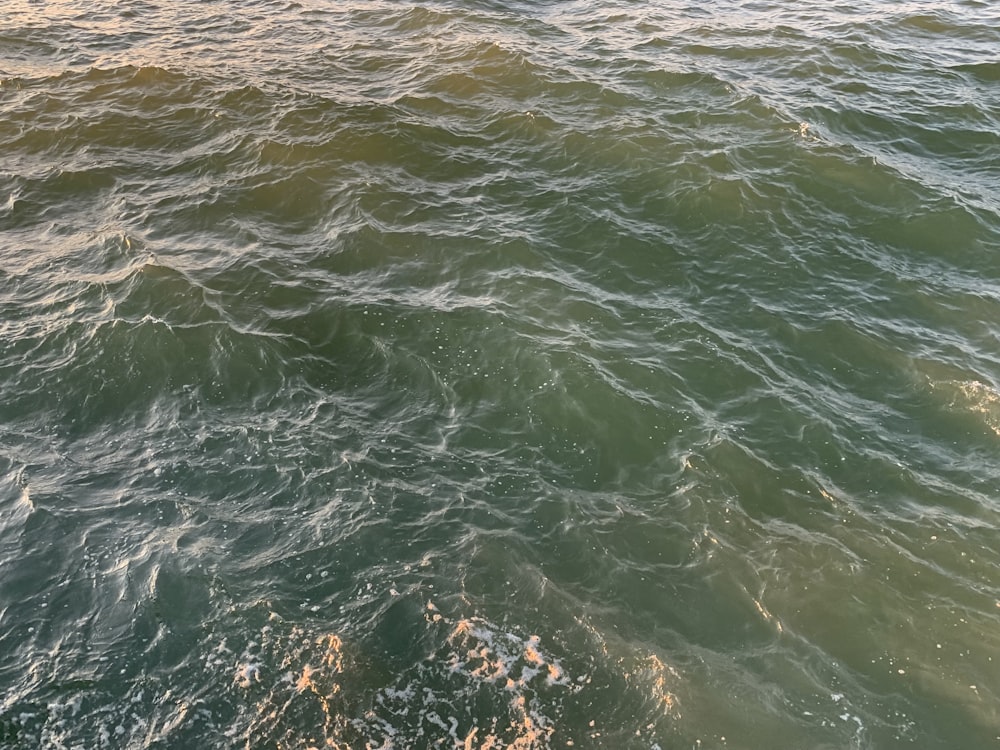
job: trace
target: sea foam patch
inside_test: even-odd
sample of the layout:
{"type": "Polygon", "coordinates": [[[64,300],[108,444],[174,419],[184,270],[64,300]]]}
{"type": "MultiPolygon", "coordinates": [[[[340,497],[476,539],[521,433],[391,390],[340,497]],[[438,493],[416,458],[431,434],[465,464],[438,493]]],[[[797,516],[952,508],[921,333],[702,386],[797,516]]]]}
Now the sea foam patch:
{"type": "MultiPolygon", "coordinates": [[[[597,682],[593,658],[569,658],[561,646],[546,643],[544,637],[477,616],[449,618],[428,600],[422,613],[434,644],[424,657],[394,672],[338,635],[310,632],[300,626],[286,627],[276,619],[232,663],[231,683],[236,697],[243,696],[236,720],[225,735],[242,747],[389,749],[409,747],[441,747],[468,750],[540,750],[557,747],[585,746],[601,742],[603,718],[592,710],[607,699],[608,666],[596,665],[597,682]]],[[[643,657],[631,674],[618,675],[625,682],[645,682],[660,719],[675,714],[676,698],[664,681],[678,676],[653,657],[643,657]]],[[[616,729],[643,748],[655,745],[656,723],[637,723],[616,729]]]]}
{"type": "Polygon", "coordinates": [[[675,692],[680,676],[657,657],[635,653],[608,656],[607,644],[566,643],[561,638],[541,636],[517,625],[499,624],[481,616],[448,616],[429,600],[410,612],[425,636],[426,650],[402,660],[379,654],[378,641],[327,631],[315,624],[289,622],[259,606],[240,612],[239,622],[215,622],[204,640],[184,656],[184,681],[172,680],[173,669],[135,672],[109,661],[106,673],[119,679],[90,683],[53,701],[6,711],[0,722],[0,740],[16,740],[14,747],[91,748],[97,750],[208,745],[236,750],[383,750],[420,747],[468,750],[547,750],[551,748],[608,746],[654,748],[678,713],[675,692]]]}
{"type": "Polygon", "coordinates": [[[275,743],[281,747],[386,748],[415,746],[473,748],[481,750],[492,748],[548,748],[557,734],[564,701],[590,684],[588,674],[571,675],[558,658],[549,652],[538,635],[515,633],[479,617],[448,619],[429,601],[424,614],[427,626],[442,634],[436,649],[381,686],[371,684],[379,669],[363,656],[346,648],[339,635],[310,633],[299,626],[284,630],[273,621],[233,661],[232,686],[246,698],[238,719],[226,733],[228,739],[248,748],[275,743]]]}

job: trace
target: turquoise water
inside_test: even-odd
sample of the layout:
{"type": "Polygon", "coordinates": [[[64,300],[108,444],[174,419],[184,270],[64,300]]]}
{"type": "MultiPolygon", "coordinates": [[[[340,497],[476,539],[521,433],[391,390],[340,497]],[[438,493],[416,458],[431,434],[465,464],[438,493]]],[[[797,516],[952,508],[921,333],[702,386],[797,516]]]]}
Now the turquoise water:
{"type": "Polygon", "coordinates": [[[2,749],[348,748],[973,749],[1000,746],[1000,6],[987,2],[514,2],[14,2],[0,18],[0,744],[2,749]]]}

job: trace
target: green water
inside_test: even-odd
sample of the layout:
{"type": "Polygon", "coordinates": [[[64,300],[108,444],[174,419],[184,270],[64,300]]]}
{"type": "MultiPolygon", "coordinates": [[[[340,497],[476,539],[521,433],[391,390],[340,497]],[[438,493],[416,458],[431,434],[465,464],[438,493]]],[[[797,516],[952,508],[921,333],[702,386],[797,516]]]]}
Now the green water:
{"type": "Polygon", "coordinates": [[[0,749],[34,749],[578,748],[859,750],[991,748],[1000,745],[1000,10],[989,2],[564,2],[98,2],[12,2],[0,17],[0,749]]]}

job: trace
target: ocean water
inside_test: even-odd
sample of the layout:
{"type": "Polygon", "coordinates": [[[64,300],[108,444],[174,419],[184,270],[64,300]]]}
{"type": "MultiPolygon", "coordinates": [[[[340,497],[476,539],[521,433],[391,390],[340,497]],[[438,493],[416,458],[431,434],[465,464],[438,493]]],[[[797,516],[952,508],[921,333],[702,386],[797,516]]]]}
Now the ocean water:
{"type": "Polygon", "coordinates": [[[973,750],[1000,746],[1000,5],[994,2],[570,1],[97,0],[6,1],[0,20],[0,749],[617,749],[973,750]]]}

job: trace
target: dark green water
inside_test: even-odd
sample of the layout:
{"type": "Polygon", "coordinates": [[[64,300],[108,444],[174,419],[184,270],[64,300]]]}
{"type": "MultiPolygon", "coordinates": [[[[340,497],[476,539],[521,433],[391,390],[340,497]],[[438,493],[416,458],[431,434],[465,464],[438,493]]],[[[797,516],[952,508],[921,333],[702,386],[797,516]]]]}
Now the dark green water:
{"type": "Polygon", "coordinates": [[[1000,10],[994,2],[505,2],[29,2],[10,0],[0,20],[0,748],[57,749],[556,748],[970,750],[1000,746],[1000,10]]]}

